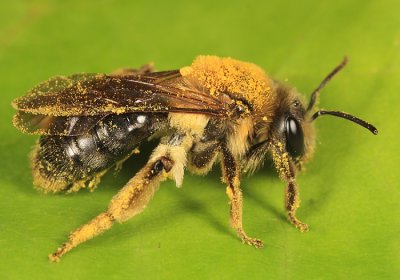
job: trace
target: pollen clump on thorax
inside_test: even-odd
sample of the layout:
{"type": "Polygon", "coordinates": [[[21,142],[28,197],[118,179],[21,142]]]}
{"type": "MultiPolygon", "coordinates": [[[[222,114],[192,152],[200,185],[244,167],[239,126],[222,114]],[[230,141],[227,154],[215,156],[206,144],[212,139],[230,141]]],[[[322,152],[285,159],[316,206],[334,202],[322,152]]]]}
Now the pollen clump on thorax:
{"type": "Polygon", "coordinates": [[[248,101],[254,106],[256,110],[262,110],[265,105],[272,103],[272,97],[271,81],[262,69],[254,64],[240,61],[229,58],[222,58],[215,56],[199,56],[194,61],[190,67],[185,67],[180,70],[182,75],[195,80],[203,87],[207,89],[211,95],[218,95],[222,93],[228,93],[234,96],[241,97],[248,101]]]}

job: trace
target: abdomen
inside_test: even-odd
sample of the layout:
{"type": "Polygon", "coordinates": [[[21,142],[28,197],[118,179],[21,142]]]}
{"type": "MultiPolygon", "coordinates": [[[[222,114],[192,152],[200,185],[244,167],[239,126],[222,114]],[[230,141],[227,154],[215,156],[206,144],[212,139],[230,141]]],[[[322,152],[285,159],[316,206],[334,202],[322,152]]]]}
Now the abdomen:
{"type": "Polygon", "coordinates": [[[92,180],[99,173],[105,171],[116,163],[128,157],[137,146],[144,140],[166,125],[167,114],[137,113],[128,113],[130,114],[113,115],[107,116],[94,127],[85,134],[77,136],[41,136],[37,145],[33,153],[32,168],[34,183],[38,188],[46,192],[57,192],[68,188],[78,182],[82,183],[92,180]]]}

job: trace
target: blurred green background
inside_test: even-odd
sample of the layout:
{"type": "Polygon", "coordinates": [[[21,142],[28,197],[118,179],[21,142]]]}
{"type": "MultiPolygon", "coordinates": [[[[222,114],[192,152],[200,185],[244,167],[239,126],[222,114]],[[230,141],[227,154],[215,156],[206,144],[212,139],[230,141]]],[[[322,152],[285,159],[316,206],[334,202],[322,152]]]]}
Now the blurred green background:
{"type": "Polygon", "coordinates": [[[399,210],[399,152],[400,22],[398,1],[207,1],[0,1],[0,127],[1,131],[0,150],[0,279],[122,279],[398,279],[400,273],[399,210]],[[315,156],[299,179],[302,204],[297,216],[310,225],[310,232],[302,234],[286,221],[283,208],[283,185],[269,164],[252,178],[243,178],[244,200],[244,226],[249,235],[265,240],[265,248],[261,250],[242,245],[229,226],[228,204],[218,167],[208,177],[185,176],[183,189],[177,189],[172,182],[165,183],[144,213],[73,250],[58,264],[49,263],[46,256],[66,240],[68,233],[105,209],[110,199],[146,160],[146,153],[128,162],[118,177],[108,174],[94,193],[84,191],[71,195],[43,195],[32,188],[28,154],[37,137],[23,135],[11,126],[13,112],[11,101],[50,76],[83,72],[109,72],[120,67],[136,67],[152,61],[160,71],[189,65],[198,54],[212,54],[231,57],[256,63],[277,79],[286,81],[308,96],[326,74],[346,55],[351,59],[348,67],[333,80],[322,93],[321,108],[345,110],[370,121],[380,129],[378,137],[348,122],[328,117],[317,120],[318,142],[315,156]]]}

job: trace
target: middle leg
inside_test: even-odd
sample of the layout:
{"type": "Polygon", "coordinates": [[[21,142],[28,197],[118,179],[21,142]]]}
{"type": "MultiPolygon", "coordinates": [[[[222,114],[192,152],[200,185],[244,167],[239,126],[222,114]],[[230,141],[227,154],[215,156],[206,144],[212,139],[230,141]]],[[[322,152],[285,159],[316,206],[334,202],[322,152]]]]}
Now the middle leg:
{"type": "Polygon", "coordinates": [[[261,240],[249,237],[247,235],[243,229],[242,222],[242,214],[243,202],[242,193],[240,189],[239,173],[240,173],[238,162],[234,157],[227,147],[223,145],[222,148],[222,159],[221,163],[224,182],[228,185],[226,189],[227,194],[230,200],[230,221],[231,225],[237,232],[237,233],[244,243],[251,245],[257,248],[263,248],[263,243],[261,240]]]}

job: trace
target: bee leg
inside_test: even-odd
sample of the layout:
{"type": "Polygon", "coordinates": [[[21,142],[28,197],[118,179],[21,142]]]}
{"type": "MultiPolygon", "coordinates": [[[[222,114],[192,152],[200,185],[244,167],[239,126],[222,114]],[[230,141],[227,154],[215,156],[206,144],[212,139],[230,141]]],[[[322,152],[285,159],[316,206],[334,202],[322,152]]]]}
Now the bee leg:
{"type": "Polygon", "coordinates": [[[288,215],[289,221],[298,229],[302,232],[306,232],[310,229],[309,228],[307,224],[300,221],[296,216],[296,211],[299,206],[300,201],[299,197],[299,193],[297,184],[295,180],[290,180],[286,188],[285,193],[285,204],[288,215]]]}
{"type": "Polygon", "coordinates": [[[168,178],[174,179],[178,185],[182,182],[183,178],[184,167],[186,163],[186,151],[190,148],[192,139],[188,137],[181,137],[173,136],[172,141],[161,144],[155,149],[149,161],[113,198],[110,203],[107,210],[73,232],[71,234],[68,241],[61,246],[55,253],[49,255],[50,261],[59,261],[62,256],[76,246],[98,235],[111,228],[115,221],[122,223],[143,211],[157,189],[160,183],[168,178]]]}
{"type": "Polygon", "coordinates": [[[166,179],[165,173],[172,168],[172,162],[167,158],[162,158],[150,161],[146,166],[139,171],[111,201],[107,210],[96,217],[70,234],[69,239],[65,244],[54,253],[48,256],[51,261],[59,261],[62,256],[76,246],[98,235],[111,228],[115,221],[122,222],[139,213],[145,208],[147,204],[158,188],[160,182],[166,179]]]}
{"type": "Polygon", "coordinates": [[[103,176],[107,173],[108,169],[101,171],[93,176],[93,177],[88,183],[88,187],[91,192],[93,192],[97,187],[100,184],[102,176],[103,176]]]}
{"type": "Polygon", "coordinates": [[[247,236],[243,229],[242,224],[242,203],[243,205],[242,193],[240,189],[239,172],[240,174],[238,162],[227,148],[226,146],[222,146],[222,159],[221,163],[223,176],[223,180],[227,185],[226,192],[230,200],[230,221],[231,225],[237,232],[238,236],[242,239],[243,243],[259,248],[263,248],[263,243],[261,240],[253,238],[247,236]]]}
{"type": "Polygon", "coordinates": [[[299,208],[300,202],[298,186],[296,180],[296,172],[295,165],[289,157],[287,152],[283,148],[283,144],[279,142],[273,142],[270,146],[273,158],[274,163],[281,179],[285,181],[287,184],[285,191],[285,207],[287,211],[289,221],[298,229],[302,232],[308,232],[308,225],[300,221],[296,216],[296,210],[299,208]]]}
{"type": "Polygon", "coordinates": [[[79,190],[87,187],[92,193],[97,187],[101,180],[101,177],[107,173],[108,169],[106,169],[104,170],[99,172],[94,175],[93,176],[92,178],[88,179],[83,179],[75,182],[67,189],[67,193],[71,193],[79,191],[79,190]]]}
{"type": "Polygon", "coordinates": [[[193,145],[188,156],[189,159],[188,166],[189,171],[194,174],[203,175],[207,174],[210,171],[218,156],[220,151],[220,143],[216,141],[209,141],[207,142],[199,142],[193,145]]]}

